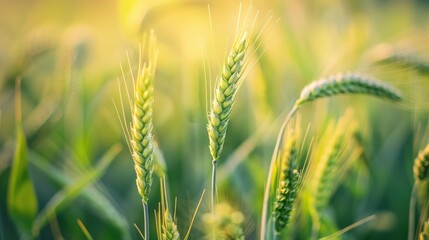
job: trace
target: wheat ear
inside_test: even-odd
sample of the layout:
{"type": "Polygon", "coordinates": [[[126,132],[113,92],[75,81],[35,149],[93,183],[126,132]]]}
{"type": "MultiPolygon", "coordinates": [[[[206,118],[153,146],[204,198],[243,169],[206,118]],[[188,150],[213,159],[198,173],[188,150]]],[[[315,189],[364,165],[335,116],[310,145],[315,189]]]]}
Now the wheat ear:
{"type": "Polygon", "coordinates": [[[156,60],[157,54],[155,35],[151,32],[149,43],[149,59],[141,67],[139,64],[139,70],[135,84],[132,112],[132,117],[130,139],[131,150],[134,163],[134,167],[136,174],[136,183],[138,192],[142,199],[144,214],[145,231],[144,232],[145,240],[149,240],[149,224],[148,201],[153,179],[153,172],[154,168],[153,159],[153,127],[152,120],[154,96],[153,95],[153,84],[155,73],[156,60]]]}
{"type": "Polygon", "coordinates": [[[131,138],[132,156],[134,161],[134,165],[137,177],[136,182],[138,191],[144,203],[147,204],[153,179],[152,175],[153,171],[153,135],[152,131],[153,127],[152,123],[153,103],[153,87],[154,67],[155,63],[150,63],[144,65],[141,71],[141,76],[137,79],[134,99],[134,103],[132,117],[131,138]]]}
{"type": "Polygon", "coordinates": [[[375,60],[374,58],[375,63],[382,64],[395,64],[396,66],[400,66],[405,68],[414,69],[418,72],[425,74],[429,74],[429,62],[425,59],[418,55],[412,52],[406,51],[383,45],[375,49],[373,53],[375,60]]]}
{"type": "Polygon", "coordinates": [[[357,73],[349,72],[347,73],[341,73],[324,78],[311,83],[303,89],[298,100],[296,101],[296,105],[298,106],[306,102],[312,101],[319,98],[328,97],[341,94],[360,94],[373,95],[381,98],[385,98],[394,101],[398,101],[402,98],[398,90],[386,84],[367,76],[357,73]]]}
{"type": "Polygon", "coordinates": [[[225,62],[223,68],[222,75],[217,78],[214,96],[211,106],[211,110],[209,116],[209,122],[207,127],[209,138],[209,147],[213,160],[217,160],[222,152],[228,124],[237,91],[241,83],[244,63],[248,45],[247,40],[248,37],[245,31],[236,41],[225,62]]]}
{"type": "Polygon", "coordinates": [[[341,73],[313,82],[305,87],[301,92],[300,96],[296,101],[293,107],[283,122],[278,135],[272,157],[266,183],[262,210],[261,219],[262,223],[261,224],[260,238],[261,240],[265,239],[269,199],[270,197],[270,187],[272,183],[275,164],[280,146],[280,143],[288,123],[300,107],[300,106],[306,102],[310,102],[316,99],[324,97],[329,97],[341,94],[361,94],[372,95],[383,98],[389,99],[393,101],[400,101],[401,97],[400,92],[386,84],[358,73],[341,73]]]}
{"type": "Polygon", "coordinates": [[[420,152],[414,162],[413,170],[414,174],[414,178],[416,182],[419,182],[423,180],[427,177],[429,166],[429,143],[425,148],[425,149],[420,152]]]}
{"type": "Polygon", "coordinates": [[[222,75],[217,78],[214,95],[209,115],[207,128],[209,137],[209,146],[212,159],[212,170],[211,193],[211,197],[212,213],[214,210],[216,199],[216,169],[217,161],[222,150],[226,134],[228,124],[237,91],[242,82],[242,75],[245,62],[248,45],[247,32],[244,32],[238,36],[224,64],[222,75]]]}
{"type": "Polygon", "coordinates": [[[335,134],[338,135],[333,137],[328,145],[325,149],[319,163],[318,163],[315,175],[313,181],[314,204],[315,210],[319,213],[327,206],[329,198],[332,195],[335,183],[335,180],[338,176],[339,167],[340,163],[340,156],[343,150],[344,135],[340,134],[341,135],[335,134]]]}
{"type": "Polygon", "coordinates": [[[180,235],[178,231],[177,226],[168,210],[169,209],[167,209],[164,214],[164,223],[162,226],[162,240],[176,240],[180,239],[180,235]]]}
{"type": "Polygon", "coordinates": [[[296,169],[297,153],[296,140],[293,133],[288,135],[289,136],[286,142],[283,153],[280,159],[281,163],[279,184],[276,197],[274,204],[274,208],[273,212],[275,229],[278,233],[284,228],[285,228],[289,220],[299,189],[301,176],[300,172],[296,169]]]}

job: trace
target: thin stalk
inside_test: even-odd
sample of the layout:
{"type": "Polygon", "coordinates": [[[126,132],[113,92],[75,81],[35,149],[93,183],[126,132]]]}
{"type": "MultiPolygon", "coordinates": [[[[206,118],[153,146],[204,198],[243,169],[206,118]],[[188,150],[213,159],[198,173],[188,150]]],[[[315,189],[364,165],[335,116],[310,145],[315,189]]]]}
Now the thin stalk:
{"type": "MultiPolygon", "coordinates": [[[[216,173],[217,161],[216,159],[212,161],[212,174],[211,191],[211,201],[212,215],[214,218],[215,214],[216,196],[216,173]]],[[[216,239],[215,232],[214,228],[213,231],[213,239],[216,239]]]]}
{"type": "Polygon", "coordinates": [[[144,221],[144,240],[149,240],[149,217],[148,204],[147,204],[143,202],[144,221]]]}
{"type": "Polygon", "coordinates": [[[415,226],[414,220],[415,216],[416,198],[416,184],[414,184],[411,195],[409,207],[409,217],[408,236],[408,240],[410,240],[414,239],[414,224],[415,226]]]}
{"type": "Polygon", "coordinates": [[[216,199],[216,174],[217,160],[213,160],[212,163],[212,179],[211,186],[211,203],[212,213],[213,215],[215,211],[216,199]]]}
{"type": "Polygon", "coordinates": [[[265,239],[266,231],[266,222],[268,211],[268,206],[270,190],[273,178],[273,174],[276,161],[280,145],[280,143],[283,138],[284,133],[287,125],[290,120],[296,112],[298,110],[298,106],[295,104],[285,119],[280,129],[279,135],[278,135],[275,147],[271,160],[265,190],[263,204],[261,223],[261,227],[260,240],[264,240],[265,239]]]}

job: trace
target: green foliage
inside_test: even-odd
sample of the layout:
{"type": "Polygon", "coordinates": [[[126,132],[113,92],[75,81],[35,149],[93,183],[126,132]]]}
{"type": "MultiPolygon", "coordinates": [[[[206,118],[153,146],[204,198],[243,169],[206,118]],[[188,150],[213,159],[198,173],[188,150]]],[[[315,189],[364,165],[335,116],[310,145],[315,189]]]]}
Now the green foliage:
{"type": "Polygon", "coordinates": [[[29,238],[31,233],[31,227],[36,217],[38,209],[38,203],[36,194],[32,180],[29,173],[29,164],[27,144],[25,135],[22,127],[21,114],[21,89],[20,80],[18,80],[16,95],[16,135],[17,139],[15,152],[13,160],[11,172],[9,180],[7,196],[7,204],[10,215],[23,238],[29,238]]]}
{"type": "Polygon", "coordinates": [[[215,223],[229,234],[218,237],[241,239],[259,239],[260,226],[267,222],[267,239],[312,239],[320,237],[328,239],[406,239],[409,232],[419,239],[424,223],[410,224],[408,218],[427,220],[425,205],[428,197],[427,160],[418,156],[429,141],[428,51],[429,5],[424,1],[303,1],[255,0],[252,7],[232,1],[174,1],[108,0],[102,4],[98,1],[65,1],[41,0],[36,4],[31,1],[0,1],[0,193],[0,239],[32,238],[32,229],[39,239],[140,239],[139,232],[129,226],[143,226],[142,197],[146,202],[150,222],[149,239],[176,238],[198,239],[212,236],[208,225],[215,223]],[[298,98],[299,112],[291,119],[302,124],[291,129],[304,133],[297,143],[297,171],[282,171],[277,155],[270,173],[270,160],[282,120],[298,98]],[[314,167],[329,148],[339,124],[329,124],[334,119],[340,119],[349,107],[353,109],[358,128],[347,127],[337,145],[340,152],[352,149],[350,158],[343,153],[330,155],[340,161],[330,161],[323,167],[314,167]],[[157,76],[152,89],[135,83],[146,58],[147,46],[142,41],[142,34],[152,30],[156,33],[158,50],[156,69],[150,64],[152,74],[157,76]],[[214,189],[217,202],[230,204],[220,223],[210,215],[210,198],[202,198],[199,213],[193,212],[202,192],[210,188],[211,161],[218,160],[218,187],[214,189]],[[157,231],[153,212],[161,201],[160,186],[156,178],[168,178],[166,196],[178,198],[177,205],[161,215],[165,220],[157,231]],[[12,116],[18,105],[14,97],[16,77],[22,78],[22,122],[12,116]],[[140,101],[138,109],[134,107],[134,93],[136,89],[143,95],[148,88],[153,97],[153,110],[148,110],[148,102],[140,101]],[[126,137],[135,137],[135,142],[127,142],[141,154],[133,158],[127,150],[117,154],[116,146],[127,147],[122,128],[127,129],[126,137]],[[286,178],[292,173],[300,173],[299,192],[286,178]],[[268,191],[268,207],[266,219],[261,218],[264,190],[268,191]],[[411,199],[418,198],[415,210],[410,213],[409,201],[415,183],[416,192],[411,199]],[[268,188],[264,188],[268,173],[273,175],[268,188]],[[150,129],[151,133],[140,135],[135,130],[150,129]],[[325,178],[319,178],[312,168],[317,168],[325,178]],[[135,113],[142,121],[135,121],[129,116],[135,113]],[[361,95],[381,96],[385,101],[361,95]],[[376,216],[363,222],[369,216],[376,216]]]}

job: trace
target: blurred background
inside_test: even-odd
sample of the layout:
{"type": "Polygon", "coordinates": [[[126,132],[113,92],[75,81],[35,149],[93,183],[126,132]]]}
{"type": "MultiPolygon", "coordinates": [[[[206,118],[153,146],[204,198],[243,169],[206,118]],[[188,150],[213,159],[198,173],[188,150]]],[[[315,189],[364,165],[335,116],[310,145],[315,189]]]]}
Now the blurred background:
{"type": "MultiPolygon", "coordinates": [[[[15,87],[17,79],[22,79],[22,124],[28,147],[28,170],[34,186],[40,214],[59,192],[79,182],[84,186],[73,197],[69,195],[41,227],[39,239],[84,239],[76,219],[81,220],[95,239],[140,239],[133,223],[142,228],[143,220],[140,199],[136,191],[133,165],[113,102],[121,103],[117,79],[122,79],[121,64],[126,80],[130,79],[129,65],[136,69],[139,44],[144,33],[153,29],[158,39],[159,52],[155,85],[154,133],[166,163],[170,201],[177,197],[177,215],[179,232],[184,236],[203,190],[209,189],[211,164],[206,127],[208,82],[213,82],[232,43],[239,5],[239,1],[167,0],[154,1],[124,0],[59,1],[49,0],[0,0],[0,239],[19,239],[20,233],[7,209],[7,192],[17,141],[15,113],[15,87]],[[88,178],[105,156],[113,159],[98,177],[88,178]],[[116,155],[112,153],[118,144],[123,149],[116,155]]],[[[249,239],[256,239],[259,228],[264,186],[271,156],[281,121],[304,86],[313,80],[336,72],[357,71],[370,74],[403,90],[406,98],[400,106],[373,98],[359,96],[317,101],[302,108],[302,124],[304,129],[310,126],[309,135],[316,137],[328,118],[340,117],[348,107],[352,107],[363,130],[366,162],[346,176],[332,199],[330,209],[338,230],[372,214],[377,214],[377,219],[344,235],[343,239],[406,239],[408,231],[409,201],[413,185],[412,164],[415,156],[429,141],[427,132],[429,100],[427,74],[389,64],[372,65],[371,55],[381,44],[413,52],[423,59],[428,59],[429,1],[347,1],[253,0],[254,13],[259,10],[254,32],[256,41],[253,47],[245,81],[237,97],[219,166],[219,201],[226,201],[245,214],[244,228],[249,239]]],[[[205,234],[201,216],[209,210],[209,194],[205,194],[189,239],[204,239],[205,234]]],[[[159,181],[155,177],[149,205],[151,214],[160,200],[159,181]]],[[[151,226],[154,234],[154,220],[151,216],[151,226]]],[[[249,2],[243,2],[243,9],[247,9],[249,2]]]]}

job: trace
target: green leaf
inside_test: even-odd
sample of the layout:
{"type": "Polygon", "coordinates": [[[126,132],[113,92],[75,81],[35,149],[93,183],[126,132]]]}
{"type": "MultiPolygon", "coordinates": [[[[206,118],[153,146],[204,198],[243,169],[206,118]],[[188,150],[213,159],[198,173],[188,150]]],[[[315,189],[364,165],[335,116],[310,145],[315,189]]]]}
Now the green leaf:
{"type": "Polygon", "coordinates": [[[38,236],[40,230],[48,220],[52,218],[55,214],[63,209],[76,199],[88,186],[102,176],[102,175],[107,169],[110,164],[117,155],[121,149],[120,145],[113,145],[109,150],[102,158],[94,169],[89,171],[83,176],[79,179],[73,183],[67,186],[63,189],[54,195],[43,210],[37,217],[35,221],[32,229],[33,237],[38,236]]]}
{"type": "MultiPolygon", "coordinates": [[[[131,239],[129,226],[127,220],[124,216],[105,195],[93,186],[89,186],[81,192],[79,198],[83,200],[85,204],[85,208],[91,209],[94,213],[98,215],[100,219],[118,228],[121,233],[121,239],[127,240],[131,239]]],[[[73,184],[73,179],[69,177],[63,172],[53,166],[45,159],[33,151],[29,151],[29,156],[35,161],[31,161],[32,164],[43,173],[57,184],[62,187],[73,184]]]]}
{"type": "Polygon", "coordinates": [[[24,238],[29,238],[31,231],[31,227],[38,211],[38,205],[34,187],[28,171],[28,158],[26,138],[22,126],[21,117],[20,82],[18,79],[16,94],[16,126],[17,140],[15,153],[11,169],[11,173],[9,181],[7,196],[7,205],[10,215],[18,230],[24,238]]]}

